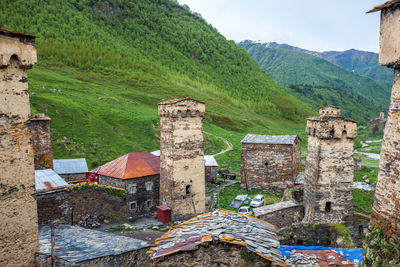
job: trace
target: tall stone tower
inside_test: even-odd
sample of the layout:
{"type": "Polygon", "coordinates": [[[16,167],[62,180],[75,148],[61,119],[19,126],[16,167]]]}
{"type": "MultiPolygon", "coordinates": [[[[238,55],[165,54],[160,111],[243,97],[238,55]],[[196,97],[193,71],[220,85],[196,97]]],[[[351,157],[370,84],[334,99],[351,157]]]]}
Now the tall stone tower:
{"type": "Polygon", "coordinates": [[[205,112],[205,103],[193,99],[188,98],[184,99],[174,99],[164,102],[158,104],[158,111],[160,118],[160,149],[161,153],[160,158],[160,203],[168,205],[172,210],[172,215],[173,219],[180,219],[187,218],[193,215],[205,212],[205,182],[204,159],[203,120],[205,112]]]}
{"type": "Polygon", "coordinates": [[[355,121],[340,117],[340,107],[328,106],[320,109],[320,117],[308,119],[306,131],[308,135],[308,150],[306,164],[306,177],[304,187],[305,222],[314,222],[341,223],[346,224],[352,222],[353,212],[353,172],[354,168],[353,149],[353,140],[357,135],[357,126],[355,121]]]}
{"type": "Polygon", "coordinates": [[[369,12],[381,11],[380,43],[379,64],[394,69],[394,81],[391,96],[391,102],[385,127],[380,159],[380,167],[375,194],[375,198],[371,217],[371,221],[374,225],[378,225],[393,237],[400,241],[400,5],[399,1],[389,1],[384,4],[375,8],[369,12]]]}
{"type": "Polygon", "coordinates": [[[35,170],[53,168],[53,156],[51,143],[50,124],[51,119],[43,114],[37,114],[30,119],[31,123],[32,143],[33,149],[35,170]]]}
{"type": "Polygon", "coordinates": [[[38,249],[38,235],[37,206],[35,198],[35,187],[34,166],[31,139],[31,133],[29,127],[30,105],[29,101],[27,71],[37,62],[35,43],[35,36],[0,29],[0,241],[0,266],[34,266],[34,259],[35,253],[38,249]]]}

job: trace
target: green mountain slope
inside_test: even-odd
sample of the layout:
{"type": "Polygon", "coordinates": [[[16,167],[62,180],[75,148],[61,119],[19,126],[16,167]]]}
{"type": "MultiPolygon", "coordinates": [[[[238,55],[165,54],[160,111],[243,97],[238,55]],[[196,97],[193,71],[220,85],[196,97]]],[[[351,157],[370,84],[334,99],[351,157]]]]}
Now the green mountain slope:
{"type": "MultiPolygon", "coordinates": [[[[0,27],[38,35],[37,41],[39,64],[29,73],[32,108],[32,113],[43,112],[52,117],[52,139],[55,157],[87,157],[92,167],[131,151],[156,150],[159,146],[157,102],[174,97],[191,97],[207,102],[207,114],[205,120],[205,130],[229,140],[234,145],[234,149],[218,158],[223,165],[232,159],[232,165],[237,172],[240,161],[240,141],[246,133],[281,134],[299,134],[306,141],[304,132],[305,118],[313,112],[309,106],[301,102],[277,85],[250,57],[243,48],[238,47],[234,42],[228,41],[198,15],[172,1],[166,0],[144,1],[124,0],[45,0],[1,0],[0,5],[0,27]]],[[[212,153],[224,145],[217,139],[206,133],[206,153],[212,153]]]]}
{"type": "Polygon", "coordinates": [[[360,105],[356,108],[363,110],[372,109],[375,113],[379,110],[386,111],[389,103],[390,95],[390,89],[382,85],[367,77],[357,75],[343,69],[319,57],[301,52],[283,49],[267,48],[265,46],[247,41],[240,43],[259,64],[274,80],[283,86],[306,84],[315,87],[325,87],[345,89],[351,93],[356,94],[355,99],[359,96],[366,98],[375,105],[368,107],[360,105]]]}

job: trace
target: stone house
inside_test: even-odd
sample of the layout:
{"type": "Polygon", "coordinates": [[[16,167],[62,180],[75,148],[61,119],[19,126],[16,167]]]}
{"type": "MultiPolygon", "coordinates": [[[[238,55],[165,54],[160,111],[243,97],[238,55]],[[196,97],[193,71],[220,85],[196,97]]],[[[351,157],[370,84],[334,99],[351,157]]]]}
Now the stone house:
{"type": "Polygon", "coordinates": [[[55,172],[59,175],[66,181],[70,183],[74,183],[85,182],[86,174],[89,170],[85,158],[79,158],[77,159],[54,159],[53,162],[53,167],[55,172]]]}
{"type": "Polygon", "coordinates": [[[206,182],[210,182],[214,181],[217,177],[217,172],[218,164],[213,155],[205,155],[204,158],[205,172],[205,176],[206,182]]]}
{"type": "Polygon", "coordinates": [[[308,118],[306,131],[308,135],[308,147],[304,188],[305,222],[318,222],[351,224],[353,220],[353,174],[354,170],[353,145],[353,141],[357,134],[357,124],[353,120],[340,117],[340,107],[328,106],[320,109],[320,117],[308,118]]]}
{"type": "Polygon", "coordinates": [[[241,185],[242,189],[251,189],[264,190],[272,192],[282,192],[288,188],[294,187],[294,182],[300,170],[301,159],[300,138],[296,135],[261,135],[247,134],[242,142],[241,185]]]}
{"type": "Polygon", "coordinates": [[[159,202],[160,178],[160,158],[147,152],[132,152],[124,155],[97,168],[91,172],[99,174],[99,184],[125,189],[127,193],[126,198],[126,204],[128,208],[128,214],[131,216],[136,216],[154,213],[159,202]]]}

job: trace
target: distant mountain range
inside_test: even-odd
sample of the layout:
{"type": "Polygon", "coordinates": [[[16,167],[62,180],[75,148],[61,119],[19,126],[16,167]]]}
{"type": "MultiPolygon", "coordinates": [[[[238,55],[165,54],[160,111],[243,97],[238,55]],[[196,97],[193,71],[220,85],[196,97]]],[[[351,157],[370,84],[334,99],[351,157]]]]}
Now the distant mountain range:
{"type": "MultiPolygon", "coordinates": [[[[322,105],[330,104],[342,106],[344,115],[363,122],[378,115],[379,111],[387,111],[390,98],[390,86],[382,84],[373,78],[358,74],[355,70],[362,71],[368,70],[364,65],[368,62],[377,62],[369,64],[369,70],[383,70],[385,75],[392,77],[385,72],[386,70],[377,64],[378,60],[374,53],[351,50],[343,52],[325,52],[321,53],[290,46],[285,44],[269,43],[257,43],[250,41],[244,41],[238,44],[245,48],[252,58],[257,61],[261,68],[267,72],[276,82],[282,86],[287,87],[289,92],[301,100],[316,108],[322,105]],[[334,64],[330,60],[334,60],[341,64],[346,64],[343,62],[353,62],[354,64],[346,63],[354,67],[353,71],[348,70],[338,64],[334,64]],[[329,60],[322,57],[331,58],[329,60]]],[[[369,73],[379,76],[376,71],[369,73]]],[[[382,75],[380,79],[386,79],[382,75]]]]}
{"type": "Polygon", "coordinates": [[[356,73],[360,75],[369,77],[373,79],[386,86],[391,87],[393,79],[393,70],[387,67],[379,66],[378,61],[379,56],[377,53],[357,50],[356,49],[352,49],[344,51],[330,51],[320,52],[304,49],[286,44],[279,44],[275,42],[270,42],[266,43],[258,43],[268,48],[276,48],[288,50],[301,52],[309,54],[323,58],[334,64],[339,66],[349,71],[356,73]]]}

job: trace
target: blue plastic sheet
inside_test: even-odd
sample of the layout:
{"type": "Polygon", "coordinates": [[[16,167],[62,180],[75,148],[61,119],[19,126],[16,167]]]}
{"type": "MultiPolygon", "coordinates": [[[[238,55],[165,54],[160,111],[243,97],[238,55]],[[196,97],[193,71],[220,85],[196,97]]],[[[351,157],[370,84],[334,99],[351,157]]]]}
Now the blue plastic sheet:
{"type": "Polygon", "coordinates": [[[359,263],[361,263],[363,258],[362,253],[363,255],[364,250],[360,249],[359,250],[353,249],[348,249],[332,248],[321,246],[281,246],[279,249],[283,257],[289,258],[290,256],[290,251],[293,250],[299,249],[300,250],[332,250],[352,261],[358,260],[359,263]]]}

